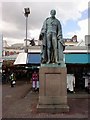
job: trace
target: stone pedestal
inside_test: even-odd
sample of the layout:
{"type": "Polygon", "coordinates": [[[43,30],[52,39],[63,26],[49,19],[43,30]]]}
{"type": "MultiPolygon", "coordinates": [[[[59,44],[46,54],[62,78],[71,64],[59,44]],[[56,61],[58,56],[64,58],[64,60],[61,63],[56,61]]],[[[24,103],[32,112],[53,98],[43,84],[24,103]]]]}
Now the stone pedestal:
{"type": "Polygon", "coordinates": [[[37,107],[38,111],[41,112],[49,112],[53,113],[62,112],[68,112],[69,110],[69,108],[67,104],[67,89],[66,80],[67,82],[66,77],[67,71],[66,67],[54,67],[42,66],[39,71],[40,88],[39,91],[39,101],[37,107]]]}

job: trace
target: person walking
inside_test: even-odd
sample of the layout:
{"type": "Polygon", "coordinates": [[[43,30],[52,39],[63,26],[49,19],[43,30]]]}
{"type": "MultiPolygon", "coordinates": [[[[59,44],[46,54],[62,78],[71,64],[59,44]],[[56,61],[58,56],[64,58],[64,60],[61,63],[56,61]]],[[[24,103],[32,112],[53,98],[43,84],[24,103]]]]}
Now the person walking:
{"type": "Polygon", "coordinates": [[[39,85],[38,84],[38,75],[35,70],[34,73],[32,75],[32,86],[34,91],[37,91],[39,85]]]}
{"type": "Polygon", "coordinates": [[[14,87],[16,83],[15,78],[15,77],[14,73],[11,73],[10,78],[11,87],[14,87]]]}

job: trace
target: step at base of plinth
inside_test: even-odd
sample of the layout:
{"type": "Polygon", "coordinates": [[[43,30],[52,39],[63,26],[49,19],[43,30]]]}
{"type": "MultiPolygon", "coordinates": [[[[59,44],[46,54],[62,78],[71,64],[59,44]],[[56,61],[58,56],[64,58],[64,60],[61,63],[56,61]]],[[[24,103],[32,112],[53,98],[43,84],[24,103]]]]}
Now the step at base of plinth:
{"type": "Polygon", "coordinates": [[[39,112],[50,113],[48,112],[52,113],[56,113],[69,112],[69,106],[67,105],[42,105],[38,104],[37,107],[37,111],[39,112]]]}

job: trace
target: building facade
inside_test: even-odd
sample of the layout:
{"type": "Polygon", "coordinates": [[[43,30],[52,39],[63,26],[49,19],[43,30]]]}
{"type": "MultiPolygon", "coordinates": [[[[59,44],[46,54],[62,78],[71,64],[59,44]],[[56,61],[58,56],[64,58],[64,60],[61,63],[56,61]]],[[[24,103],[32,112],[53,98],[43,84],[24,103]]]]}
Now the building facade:
{"type": "Polygon", "coordinates": [[[66,47],[65,52],[64,50],[65,57],[65,61],[67,68],[68,75],[69,74],[74,74],[75,76],[75,87],[78,89],[84,89],[85,87],[85,80],[88,79],[88,84],[90,81],[90,45],[89,40],[90,42],[90,36],[88,35],[86,36],[85,37],[85,41],[81,41],[78,45],[77,43],[77,46],[69,47],[71,46],[66,47]]]}
{"type": "MultiPolygon", "coordinates": [[[[89,42],[90,36],[85,36],[85,41],[86,42],[82,41],[78,43],[77,40],[77,36],[73,36],[75,37],[72,37],[72,39],[64,39],[65,43],[65,47],[66,45],[64,52],[64,57],[66,58],[64,58],[67,68],[67,73],[70,74],[74,74],[75,76],[75,85],[76,89],[84,89],[85,87],[85,77],[88,77],[89,79],[90,69],[90,44],[89,42]]],[[[41,41],[39,41],[37,45],[33,46],[28,46],[28,53],[25,53],[24,51],[24,47],[20,46],[19,46],[16,50],[15,45],[9,48],[6,47],[6,50],[9,51],[9,56],[7,55],[4,57],[6,58],[2,57],[5,59],[11,60],[13,58],[14,67],[15,66],[22,66],[21,70],[22,69],[30,70],[34,69],[38,69],[38,71],[41,63],[41,55],[40,57],[41,49],[41,41]],[[15,54],[10,53],[13,51],[15,54]]]]}

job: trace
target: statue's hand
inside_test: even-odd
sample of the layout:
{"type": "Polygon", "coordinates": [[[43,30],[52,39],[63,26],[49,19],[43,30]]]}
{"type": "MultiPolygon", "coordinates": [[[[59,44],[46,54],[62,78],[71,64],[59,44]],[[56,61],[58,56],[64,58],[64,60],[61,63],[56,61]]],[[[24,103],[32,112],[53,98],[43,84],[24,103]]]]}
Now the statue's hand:
{"type": "Polygon", "coordinates": [[[64,43],[62,39],[57,40],[60,42],[58,43],[62,43],[60,44],[64,45],[64,43]]]}
{"type": "Polygon", "coordinates": [[[42,32],[39,36],[39,40],[43,40],[43,36],[44,36],[42,32]]]}

